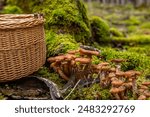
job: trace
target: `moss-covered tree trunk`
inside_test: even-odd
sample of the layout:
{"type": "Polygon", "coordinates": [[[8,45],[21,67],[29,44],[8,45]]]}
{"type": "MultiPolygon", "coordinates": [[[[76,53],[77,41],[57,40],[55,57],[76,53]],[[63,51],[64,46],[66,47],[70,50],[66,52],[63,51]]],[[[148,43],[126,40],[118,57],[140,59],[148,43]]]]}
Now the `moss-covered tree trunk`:
{"type": "Polygon", "coordinates": [[[45,25],[47,42],[48,54],[48,56],[55,55],[57,54],[66,52],[69,49],[74,49],[78,46],[77,43],[78,42],[85,43],[89,39],[91,35],[90,28],[89,20],[87,16],[87,12],[85,7],[81,0],[36,0],[34,1],[26,0],[24,4],[24,0],[8,0],[9,3],[14,4],[22,8],[25,13],[43,13],[46,20],[45,25]]]}

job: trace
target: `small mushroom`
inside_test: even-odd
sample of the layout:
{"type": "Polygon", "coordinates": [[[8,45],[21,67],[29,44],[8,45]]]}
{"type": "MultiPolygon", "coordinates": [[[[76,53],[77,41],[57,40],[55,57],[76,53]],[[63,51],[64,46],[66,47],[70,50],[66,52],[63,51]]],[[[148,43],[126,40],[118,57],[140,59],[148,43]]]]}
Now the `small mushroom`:
{"type": "Polygon", "coordinates": [[[76,57],[75,62],[79,62],[83,64],[87,64],[91,63],[91,59],[87,58],[77,58],[76,57]]]}
{"type": "Polygon", "coordinates": [[[127,61],[124,59],[114,59],[110,61],[116,64],[116,71],[120,71],[121,69],[121,63],[127,61]]]}
{"type": "Polygon", "coordinates": [[[125,73],[121,71],[117,71],[119,72],[116,72],[116,77],[119,77],[117,78],[123,81],[124,81],[124,79],[125,73]]]}
{"type": "Polygon", "coordinates": [[[150,86],[150,81],[149,81],[142,83],[142,85],[149,86],[150,86]]]}
{"type": "Polygon", "coordinates": [[[86,50],[81,48],[80,49],[79,51],[81,55],[87,55],[90,59],[92,56],[93,55],[97,56],[101,53],[97,51],[86,50]]]}
{"type": "Polygon", "coordinates": [[[117,88],[112,88],[111,87],[110,92],[115,98],[115,99],[120,100],[119,94],[118,94],[120,90],[117,88]]]}
{"type": "Polygon", "coordinates": [[[124,82],[120,80],[115,80],[117,81],[112,81],[112,83],[111,83],[113,87],[120,87],[124,82]]]}
{"type": "Polygon", "coordinates": [[[127,89],[131,89],[132,87],[132,82],[126,82],[128,83],[123,83],[123,86],[127,87],[125,88],[127,89]]]}
{"type": "Polygon", "coordinates": [[[129,78],[132,79],[132,83],[133,93],[133,97],[136,98],[137,94],[137,87],[136,80],[138,75],[139,77],[140,73],[140,72],[132,70],[130,71],[125,72],[125,76],[129,79],[129,78]]]}
{"type": "Polygon", "coordinates": [[[144,95],[140,95],[138,98],[138,100],[146,100],[146,96],[144,95]]]}
{"type": "Polygon", "coordinates": [[[125,94],[125,90],[127,89],[123,86],[120,86],[119,89],[120,99],[124,100],[125,98],[126,100],[125,94]]]}
{"type": "Polygon", "coordinates": [[[110,71],[111,72],[115,73],[116,72],[116,68],[111,68],[110,71]]]}
{"type": "Polygon", "coordinates": [[[111,80],[111,82],[116,81],[119,79],[115,77],[112,77],[111,80]]]}
{"type": "Polygon", "coordinates": [[[100,83],[101,87],[104,87],[104,83],[103,80],[104,82],[106,77],[107,77],[110,67],[111,66],[105,66],[101,67],[99,75],[100,75],[99,79],[100,77],[100,83]]]}
{"type": "Polygon", "coordinates": [[[76,54],[80,51],[78,50],[72,50],[67,52],[69,54],[76,54]]]}
{"type": "Polygon", "coordinates": [[[47,61],[51,63],[57,61],[63,61],[65,59],[65,55],[58,55],[60,56],[52,57],[48,58],[47,61]]]}
{"type": "Polygon", "coordinates": [[[140,89],[148,90],[149,88],[146,86],[142,85],[141,84],[140,89]]]}
{"type": "Polygon", "coordinates": [[[142,93],[148,98],[150,97],[150,91],[147,90],[142,93]]]}

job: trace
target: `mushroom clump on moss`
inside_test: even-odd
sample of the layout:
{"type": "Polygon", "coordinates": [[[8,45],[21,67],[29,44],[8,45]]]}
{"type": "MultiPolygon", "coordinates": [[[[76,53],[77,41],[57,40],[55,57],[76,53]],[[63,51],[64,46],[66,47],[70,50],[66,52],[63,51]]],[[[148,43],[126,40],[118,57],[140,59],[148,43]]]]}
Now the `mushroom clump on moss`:
{"type": "Polygon", "coordinates": [[[75,84],[76,83],[80,80],[84,80],[82,82],[86,81],[89,82],[97,80],[99,82],[99,86],[103,89],[109,89],[109,93],[110,93],[112,97],[110,98],[113,99],[122,100],[129,99],[129,93],[135,99],[144,99],[144,95],[146,100],[148,98],[150,93],[149,92],[148,87],[150,84],[149,82],[141,83],[143,84],[139,87],[136,82],[137,78],[142,74],[140,72],[132,70],[128,71],[121,71],[121,63],[123,62],[127,62],[126,60],[120,59],[115,59],[111,60],[111,64],[109,61],[109,63],[105,61],[98,64],[93,64],[92,61],[93,56],[99,56],[101,52],[95,49],[91,49],[86,47],[85,48],[81,46],[82,47],[77,50],[73,50],[69,51],[65,54],[59,55],[55,57],[52,57],[48,58],[48,62],[50,62],[51,63],[50,68],[51,66],[54,70],[56,72],[64,79],[68,81],[72,80],[75,84]],[[71,79],[73,75],[74,80],[71,79]],[[111,65],[114,65],[115,62],[115,67],[111,65]]]}

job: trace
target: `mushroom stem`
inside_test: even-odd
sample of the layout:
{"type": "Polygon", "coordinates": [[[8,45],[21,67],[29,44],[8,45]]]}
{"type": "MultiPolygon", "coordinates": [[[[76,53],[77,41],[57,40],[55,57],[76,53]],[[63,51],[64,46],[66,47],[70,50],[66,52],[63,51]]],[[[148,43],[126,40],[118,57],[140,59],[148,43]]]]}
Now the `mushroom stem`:
{"type": "Polygon", "coordinates": [[[133,96],[135,100],[137,97],[137,87],[136,80],[137,79],[133,78],[132,82],[133,92],[133,96]]]}
{"type": "Polygon", "coordinates": [[[68,81],[69,79],[63,72],[61,69],[57,69],[57,71],[62,78],[68,81]]]}
{"type": "Polygon", "coordinates": [[[115,94],[113,94],[116,100],[120,100],[119,94],[117,93],[115,94]]]}

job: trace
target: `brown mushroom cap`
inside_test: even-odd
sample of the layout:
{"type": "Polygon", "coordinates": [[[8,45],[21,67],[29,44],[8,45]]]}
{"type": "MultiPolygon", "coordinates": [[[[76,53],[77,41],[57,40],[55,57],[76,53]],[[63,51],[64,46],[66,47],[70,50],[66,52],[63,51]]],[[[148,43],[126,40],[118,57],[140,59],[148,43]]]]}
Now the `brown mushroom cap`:
{"type": "Polygon", "coordinates": [[[144,91],[144,94],[146,97],[150,97],[150,91],[144,91]]]}
{"type": "Polygon", "coordinates": [[[91,63],[91,59],[89,58],[77,58],[76,57],[75,62],[79,62],[83,64],[86,64],[91,63]]]}
{"type": "Polygon", "coordinates": [[[126,88],[124,86],[120,86],[119,89],[120,92],[124,92],[126,88]]]}
{"type": "Polygon", "coordinates": [[[130,88],[132,87],[132,82],[127,82],[129,83],[123,83],[123,87],[124,86],[129,89],[130,88]]]}
{"type": "Polygon", "coordinates": [[[123,77],[121,76],[125,76],[125,72],[119,71],[120,72],[116,72],[116,76],[123,77]]]}
{"type": "Polygon", "coordinates": [[[116,63],[121,63],[127,61],[124,59],[114,59],[110,61],[116,63]]]}
{"type": "Polygon", "coordinates": [[[109,73],[108,77],[111,78],[116,76],[115,73],[109,73]]]}
{"type": "Polygon", "coordinates": [[[69,60],[69,61],[76,58],[76,56],[72,54],[66,54],[65,56],[65,60],[69,60]]]}
{"type": "Polygon", "coordinates": [[[145,100],[146,98],[146,96],[144,95],[140,95],[138,99],[139,100],[145,100]]]}
{"type": "Polygon", "coordinates": [[[110,93],[114,94],[119,93],[120,90],[117,88],[111,88],[110,91],[110,93]]]}
{"type": "Polygon", "coordinates": [[[112,81],[111,85],[112,83],[112,85],[117,87],[121,86],[124,82],[120,80],[115,80],[117,81],[112,81]]]}
{"type": "Polygon", "coordinates": [[[72,50],[67,52],[69,53],[67,54],[75,54],[79,52],[79,50],[72,50]]]}
{"type": "Polygon", "coordinates": [[[146,86],[142,85],[141,84],[140,89],[144,89],[145,90],[150,89],[146,86]]]}
{"type": "Polygon", "coordinates": [[[116,68],[112,68],[111,67],[110,72],[116,72],[116,68]]]}
{"type": "Polygon", "coordinates": [[[142,83],[142,85],[149,86],[150,85],[150,81],[149,81],[142,83]]]}
{"type": "Polygon", "coordinates": [[[110,71],[108,70],[112,67],[108,66],[104,66],[100,68],[102,71],[110,71]]]}
{"type": "Polygon", "coordinates": [[[142,93],[146,90],[144,89],[138,89],[138,93],[140,94],[144,94],[142,93]]]}
{"type": "Polygon", "coordinates": [[[132,71],[129,71],[125,72],[125,77],[130,78],[134,76],[135,74],[136,73],[132,71]]]}
{"type": "Polygon", "coordinates": [[[115,77],[114,77],[113,78],[112,76],[111,81],[115,81],[119,79],[115,77]]]}
{"type": "Polygon", "coordinates": [[[61,61],[65,59],[65,55],[58,55],[60,56],[52,57],[48,58],[47,61],[49,62],[53,62],[58,61],[56,62],[61,61]]]}
{"type": "Polygon", "coordinates": [[[100,53],[97,51],[86,50],[81,48],[80,48],[79,52],[82,54],[87,55],[94,55],[98,56],[100,53]]]}

